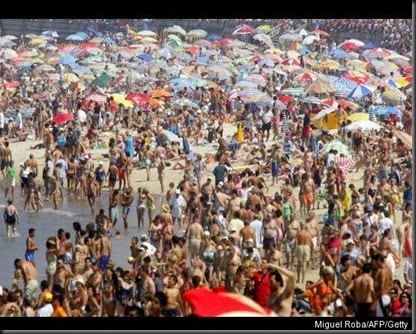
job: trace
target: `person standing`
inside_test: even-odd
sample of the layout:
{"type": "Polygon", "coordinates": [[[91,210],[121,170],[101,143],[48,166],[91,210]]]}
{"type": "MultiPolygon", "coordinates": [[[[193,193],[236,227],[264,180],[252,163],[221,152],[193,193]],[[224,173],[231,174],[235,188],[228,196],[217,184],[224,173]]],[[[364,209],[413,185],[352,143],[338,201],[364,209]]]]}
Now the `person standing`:
{"type": "Polygon", "coordinates": [[[5,124],[5,116],[3,110],[0,110],[0,137],[3,136],[5,124]]]}
{"type": "Polygon", "coordinates": [[[19,215],[17,210],[13,204],[13,200],[12,199],[8,199],[7,204],[4,211],[4,219],[7,229],[7,236],[10,237],[15,237],[16,235],[16,224],[19,220],[19,215]]]}
{"type": "Polygon", "coordinates": [[[175,197],[172,197],[169,202],[169,203],[171,210],[173,219],[173,223],[179,223],[179,227],[182,229],[184,212],[186,207],[186,202],[181,193],[180,189],[176,189],[175,193],[175,197]]]}
{"type": "Polygon", "coordinates": [[[6,169],[6,175],[5,194],[5,198],[7,198],[9,190],[10,188],[12,198],[14,198],[14,193],[16,182],[16,177],[15,179],[16,173],[16,171],[14,167],[13,168],[14,163],[12,159],[10,162],[9,160],[9,164],[6,169]]]}
{"type": "Polygon", "coordinates": [[[19,278],[23,276],[24,284],[25,284],[24,295],[27,298],[32,301],[36,301],[39,293],[39,284],[37,280],[37,271],[34,265],[30,262],[25,260],[19,259],[15,259],[14,263],[15,269],[15,283],[17,284],[19,278]]]}
{"type": "Polygon", "coordinates": [[[28,231],[29,235],[27,239],[26,240],[26,246],[25,259],[28,261],[32,262],[32,263],[36,268],[35,257],[35,251],[39,250],[38,249],[35,238],[35,230],[34,228],[30,228],[28,231]]]}

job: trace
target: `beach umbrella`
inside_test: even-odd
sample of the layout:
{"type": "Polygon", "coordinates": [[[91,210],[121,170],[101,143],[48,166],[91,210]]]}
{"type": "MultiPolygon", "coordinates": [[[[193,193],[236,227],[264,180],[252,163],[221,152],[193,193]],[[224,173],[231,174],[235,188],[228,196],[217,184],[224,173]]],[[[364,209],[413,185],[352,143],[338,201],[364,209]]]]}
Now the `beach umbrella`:
{"type": "Polygon", "coordinates": [[[51,120],[55,123],[58,124],[66,123],[65,122],[73,120],[74,116],[73,114],[63,113],[57,115],[51,120]]]}
{"type": "Polygon", "coordinates": [[[186,35],[186,31],[181,27],[177,25],[174,25],[174,26],[164,29],[164,32],[167,33],[180,34],[185,36],[186,35]]]}
{"type": "Polygon", "coordinates": [[[142,60],[147,61],[145,62],[152,61],[154,59],[151,55],[147,54],[142,54],[138,56],[137,57],[137,58],[142,60]]]}
{"type": "Polygon", "coordinates": [[[43,64],[41,65],[37,67],[36,66],[36,71],[51,72],[57,71],[55,70],[57,69],[52,66],[48,64],[43,64]]]}
{"type": "Polygon", "coordinates": [[[253,39],[262,42],[268,46],[268,47],[272,48],[273,46],[273,42],[270,36],[266,34],[263,33],[262,35],[261,33],[253,36],[253,39]]]}
{"type": "Polygon", "coordinates": [[[359,85],[353,81],[349,80],[345,78],[339,78],[333,82],[333,86],[335,90],[335,93],[337,96],[346,97],[359,85]]]}
{"type": "Polygon", "coordinates": [[[305,37],[302,42],[303,45],[310,45],[314,43],[316,41],[320,40],[319,37],[318,37],[314,35],[310,35],[306,37],[305,37]]]}
{"type": "Polygon", "coordinates": [[[8,48],[7,48],[0,51],[0,57],[4,59],[14,59],[18,57],[18,55],[16,51],[12,49],[8,48]]]}
{"type": "Polygon", "coordinates": [[[109,83],[113,80],[107,73],[103,73],[90,84],[93,85],[103,88],[109,83]]]}
{"type": "Polygon", "coordinates": [[[352,121],[350,122],[353,122],[367,120],[369,120],[369,114],[367,113],[355,113],[350,115],[345,119],[352,121]]]}
{"type": "Polygon", "coordinates": [[[193,54],[200,53],[200,47],[196,45],[191,45],[185,48],[186,53],[187,52],[193,54]]]}
{"type": "Polygon", "coordinates": [[[297,59],[291,58],[287,58],[285,59],[280,63],[283,65],[295,65],[299,67],[300,67],[300,63],[297,59]]]}
{"type": "Polygon", "coordinates": [[[412,76],[408,76],[406,77],[402,77],[396,80],[396,84],[397,83],[399,87],[406,87],[412,84],[412,76]]]}
{"type": "Polygon", "coordinates": [[[355,44],[350,42],[344,42],[342,43],[337,47],[342,49],[345,50],[358,50],[359,48],[360,47],[355,44]]]}
{"type": "Polygon", "coordinates": [[[342,49],[338,48],[336,48],[331,52],[334,58],[337,59],[345,59],[349,57],[349,54],[342,49]]]}
{"type": "Polygon", "coordinates": [[[156,43],[158,42],[156,38],[152,37],[143,37],[140,41],[140,43],[156,43]]]}
{"type": "Polygon", "coordinates": [[[345,127],[345,130],[348,131],[354,131],[360,129],[363,131],[368,131],[375,130],[377,131],[381,129],[381,126],[376,123],[369,120],[364,120],[360,121],[357,121],[350,124],[345,127]]]}
{"type": "Polygon", "coordinates": [[[349,95],[348,97],[351,98],[358,100],[362,99],[365,96],[370,95],[374,92],[377,87],[373,86],[367,85],[362,84],[362,85],[357,86],[349,95]]]}
{"type": "Polygon", "coordinates": [[[232,35],[241,35],[252,34],[250,33],[254,32],[254,28],[251,28],[253,27],[246,25],[244,25],[240,27],[233,31],[232,35]]]}
{"type": "Polygon", "coordinates": [[[300,74],[294,77],[293,81],[304,82],[302,83],[310,82],[314,81],[317,78],[315,74],[309,72],[305,72],[307,73],[300,74]]]}
{"type": "Polygon", "coordinates": [[[124,98],[127,100],[129,100],[133,102],[138,105],[141,105],[145,103],[150,101],[150,96],[147,95],[142,93],[130,93],[124,98]]]}
{"type": "Polygon", "coordinates": [[[311,32],[311,33],[316,35],[318,36],[322,36],[329,37],[329,33],[325,31],[317,29],[312,31],[311,32]]]}
{"type": "Polygon", "coordinates": [[[308,96],[306,97],[302,99],[301,98],[301,102],[305,103],[316,104],[318,105],[321,104],[321,100],[318,98],[314,96],[308,96]]]}
{"type": "Polygon", "coordinates": [[[348,71],[343,74],[342,77],[354,82],[358,84],[358,85],[367,83],[370,79],[368,73],[364,73],[359,71],[348,71]]]}
{"type": "Polygon", "coordinates": [[[169,141],[170,142],[174,142],[172,141],[179,142],[182,147],[183,143],[183,139],[178,136],[174,133],[168,130],[164,130],[164,134],[165,134],[169,141]]]}
{"type": "Polygon", "coordinates": [[[343,43],[352,43],[358,46],[359,47],[361,47],[365,45],[365,43],[359,40],[355,39],[350,39],[348,40],[347,40],[343,43]]]}
{"type": "Polygon", "coordinates": [[[125,107],[132,107],[134,106],[131,100],[126,100],[124,95],[122,94],[116,93],[112,93],[114,94],[110,94],[109,97],[113,97],[113,99],[116,103],[117,105],[121,104],[125,107]]]}
{"type": "Polygon", "coordinates": [[[372,112],[377,116],[395,114],[401,114],[401,112],[399,109],[389,106],[382,106],[378,107],[372,108],[372,112]]]}
{"type": "Polygon", "coordinates": [[[339,153],[337,154],[343,154],[347,156],[351,156],[351,153],[347,145],[338,140],[332,140],[331,142],[324,144],[321,150],[319,151],[324,154],[330,153],[328,152],[331,150],[335,150],[339,153]]]}
{"type": "Polygon", "coordinates": [[[82,41],[86,39],[81,36],[76,34],[73,34],[68,36],[67,35],[66,40],[71,41],[82,41]]]}
{"type": "Polygon", "coordinates": [[[288,33],[282,34],[279,38],[280,41],[301,41],[303,39],[301,35],[288,33]]]}
{"type": "Polygon", "coordinates": [[[258,74],[251,74],[244,79],[247,81],[251,81],[257,84],[257,85],[264,86],[267,84],[267,81],[262,75],[258,74]]]}
{"type": "Polygon", "coordinates": [[[105,95],[97,94],[92,94],[85,98],[86,101],[90,101],[91,100],[100,103],[105,103],[107,101],[107,97],[105,95]]]}
{"type": "Polygon", "coordinates": [[[58,31],[54,31],[48,30],[49,31],[44,31],[40,34],[42,35],[55,38],[58,38],[59,36],[57,32],[58,31]]]}
{"type": "Polygon", "coordinates": [[[171,92],[166,91],[166,90],[159,89],[154,91],[153,91],[151,95],[152,98],[169,97],[171,97],[173,96],[171,92]]]}
{"type": "Polygon", "coordinates": [[[394,105],[396,105],[406,100],[407,99],[406,95],[399,91],[400,90],[395,89],[391,88],[393,89],[386,89],[382,94],[382,100],[386,103],[390,103],[394,105]]]}
{"type": "Polygon", "coordinates": [[[393,128],[393,133],[396,138],[403,142],[403,143],[407,148],[411,149],[413,148],[412,143],[412,136],[408,134],[405,132],[393,128]]]}
{"type": "Polygon", "coordinates": [[[281,94],[288,94],[294,96],[300,96],[304,94],[305,92],[305,91],[304,87],[300,86],[301,87],[296,87],[288,88],[284,89],[279,92],[281,94]]]}
{"type": "Polygon", "coordinates": [[[326,59],[322,61],[318,64],[318,68],[326,69],[331,70],[336,70],[340,68],[341,64],[337,62],[334,60],[330,59],[326,59]]]}
{"type": "Polygon", "coordinates": [[[58,62],[61,64],[66,65],[75,64],[75,63],[77,60],[74,56],[70,55],[66,55],[66,56],[61,57],[58,62]]]}
{"type": "Polygon", "coordinates": [[[330,93],[335,91],[333,86],[329,83],[328,82],[321,79],[319,79],[315,81],[307,88],[306,92],[311,93],[315,93],[319,94],[330,93]]]}
{"type": "MultiPolygon", "coordinates": [[[[287,51],[287,56],[288,58],[297,60],[300,56],[300,53],[296,51],[292,50],[288,50],[290,51],[287,51]]],[[[297,62],[294,64],[299,65],[300,65],[300,62],[297,62]]],[[[291,65],[294,63],[290,64],[289,62],[289,65],[291,65]]]]}
{"type": "Polygon", "coordinates": [[[219,40],[223,37],[221,35],[214,33],[209,34],[206,38],[209,41],[213,41],[211,42],[219,40]]]}
{"type": "Polygon", "coordinates": [[[206,31],[202,29],[194,29],[196,30],[192,30],[187,33],[187,37],[196,38],[203,38],[207,36],[207,31],[206,31]]]}
{"type": "Polygon", "coordinates": [[[263,24],[265,25],[261,25],[255,28],[255,31],[258,33],[267,33],[271,32],[272,28],[269,24],[263,24]]]}
{"type": "Polygon", "coordinates": [[[193,314],[200,317],[265,317],[276,315],[272,311],[261,306],[251,299],[243,295],[225,292],[215,292],[205,287],[199,287],[201,288],[191,289],[183,295],[183,299],[190,305],[193,314]]]}
{"type": "Polygon", "coordinates": [[[361,47],[362,51],[363,50],[375,49],[379,47],[379,44],[378,44],[374,42],[370,42],[361,47]]]}
{"type": "Polygon", "coordinates": [[[157,33],[152,31],[146,30],[145,30],[138,32],[137,35],[144,36],[152,37],[156,37],[157,35],[157,33]]]}
{"type": "Polygon", "coordinates": [[[364,51],[362,54],[367,58],[380,58],[382,59],[387,58],[387,57],[392,55],[393,53],[392,51],[384,48],[376,48],[378,49],[373,49],[364,51]]]}
{"type": "Polygon", "coordinates": [[[336,111],[338,107],[338,104],[336,103],[334,103],[332,107],[322,109],[322,110],[318,112],[315,116],[310,119],[313,121],[317,121],[331,113],[336,111]]]}

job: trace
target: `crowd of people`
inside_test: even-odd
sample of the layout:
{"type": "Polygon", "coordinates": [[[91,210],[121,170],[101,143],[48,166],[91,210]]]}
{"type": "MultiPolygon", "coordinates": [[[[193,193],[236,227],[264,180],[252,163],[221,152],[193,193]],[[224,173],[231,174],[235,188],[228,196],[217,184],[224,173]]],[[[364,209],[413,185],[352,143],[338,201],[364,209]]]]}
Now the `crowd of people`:
{"type": "MultiPolygon", "coordinates": [[[[74,222],[71,232],[61,228],[42,245],[37,245],[35,228],[28,229],[25,256],[14,261],[14,278],[11,286],[1,282],[0,316],[55,317],[137,316],[168,317],[203,315],[189,300],[189,291],[209,289],[216,292],[244,295],[280,316],[353,316],[359,318],[412,316],[412,154],[408,136],[411,132],[411,83],[402,84],[412,61],[402,54],[412,45],[387,44],[393,48],[384,57],[358,50],[355,60],[366,64],[365,69],[350,67],[351,59],[339,59],[339,66],[325,68],[333,50],[324,37],[310,46],[310,54],[295,53],[296,43],[283,42],[271,48],[261,42],[254,45],[232,39],[213,41],[189,39],[184,47],[166,34],[153,36],[158,41],[136,46],[144,37],[129,27],[116,35],[106,35],[112,42],[92,36],[77,47],[49,39],[50,45],[35,50],[52,69],[48,71],[38,69],[43,65],[19,66],[18,60],[33,51],[26,39],[13,47],[18,57],[7,56],[5,49],[0,51],[2,80],[0,105],[1,167],[6,203],[4,215],[8,238],[15,235],[19,216],[23,210],[40,211],[47,205],[59,210],[65,197],[87,201],[91,209],[89,222],[74,222]],[[112,258],[112,240],[127,230],[146,231],[131,238],[128,263],[116,263],[112,258]],[[14,141],[35,141],[29,154],[16,170],[14,141]],[[348,79],[355,84],[341,100],[330,77],[348,79]],[[154,170],[160,187],[150,189],[150,183],[135,189],[133,177],[139,175],[149,182],[154,170]],[[355,95],[357,85],[375,86],[371,94],[355,95]],[[35,158],[33,152],[44,149],[44,162],[35,158]],[[46,253],[46,273],[37,270],[46,253]],[[357,113],[365,123],[354,128],[357,113]],[[105,148],[109,151],[98,156],[91,151],[105,148]],[[169,171],[180,171],[181,179],[174,179],[169,171]],[[25,207],[17,207],[14,200],[20,196],[25,207]],[[374,59],[389,67],[388,73],[376,63],[374,59]],[[314,90],[316,82],[327,89],[314,90]],[[84,70],[91,64],[92,76],[84,70]],[[108,210],[101,204],[108,198],[108,210]]],[[[379,29],[389,38],[398,31],[407,34],[404,20],[399,25],[343,20],[320,23],[319,29],[343,29],[339,25],[379,29]]]]}

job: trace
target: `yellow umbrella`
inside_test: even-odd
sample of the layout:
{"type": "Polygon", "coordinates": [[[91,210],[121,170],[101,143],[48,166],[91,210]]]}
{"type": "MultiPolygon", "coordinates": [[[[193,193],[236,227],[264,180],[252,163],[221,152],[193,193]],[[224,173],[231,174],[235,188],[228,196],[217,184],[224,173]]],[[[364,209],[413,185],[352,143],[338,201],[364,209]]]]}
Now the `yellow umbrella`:
{"type": "Polygon", "coordinates": [[[36,38],[31,40],[28,43],[28,45],[33,46],[37,46],[46,42],[45,41],[44,39],[36,38]]]}
{"type": "Polygon", "coordinates": [[[265,25],[262,25],[256,28],[256,31],[260,32],[259,31],[267,33],[268,32],[271,30],[271,26],[267,24],[263,24],[265,25]]]}
{"type": "Polygon", "coordinates": [[[132,101],[128,100],[125,99],[125,96],[121,95],[123,94],[114,93],[109,95],[112,97],[117,104],[121,104],[126,107],[133,107],[133,105],[132,101]]]}
{"type": "Polygon", "coordinates": [[[143,43],[157,43],[157,39],[156,39],[152,37],[145,37],[141,39],[140,42],[143,43]]]}
{"type": "Polygon", "coordinates": [[[331,70],[335,70],[339,68],[340,66],[341,65],[337,62],[331,59],[327,59],[318,64],[319,69],[320,68],[322,68],[331,70]]]}
{"type": "Polygon", "coordinates": [[[75,74],[71,73],[66,73],[64,76],[65,80],[69,85],[69,83],[78,82],[79,80],[79,79],[75,74]]]}
{"type": "Polygon", "coordinates": [[[34,50],[30,50],[32,51],[26,51],[20,54],[20,56],[25,58],[29,58],[33,57],[38,56],[38,52],[34,50]]]}
{"type": "Polygon", "coordinates": [[[365,120],[369,120],[369,114],[365,113],[356,113],[349,115],[347,118],[347,120],[351,120],[349,121],[353,122],[365,120]]]}
{"type": "Polygon", "coordinates": [[[57,57],[50,57],[52,58],[48,58],[46,61],[46,63],[51,64],[56,64],[58,62],[59,58],[57,57]]]}

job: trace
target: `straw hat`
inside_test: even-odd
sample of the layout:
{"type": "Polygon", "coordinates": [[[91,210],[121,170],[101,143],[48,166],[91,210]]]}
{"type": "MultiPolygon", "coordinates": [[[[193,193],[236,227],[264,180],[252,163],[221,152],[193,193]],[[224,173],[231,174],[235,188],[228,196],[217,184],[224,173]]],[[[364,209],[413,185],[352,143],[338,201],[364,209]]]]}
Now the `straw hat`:
{"type": "Polygon", "coordinates": [[[163,204],[162,207],[162,211],[166,213],[170,213],[170,206],[167,204],[163,204]]]}

